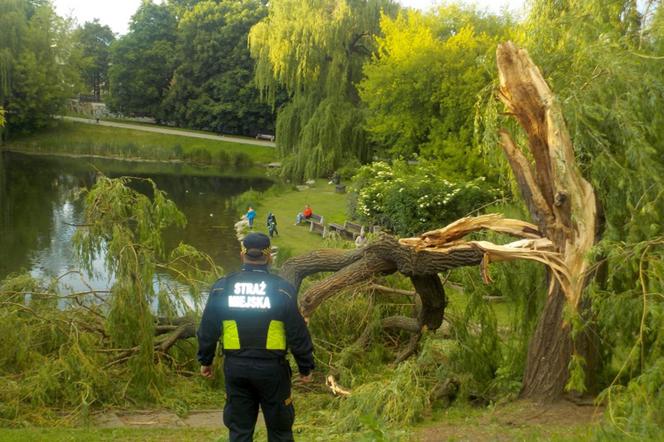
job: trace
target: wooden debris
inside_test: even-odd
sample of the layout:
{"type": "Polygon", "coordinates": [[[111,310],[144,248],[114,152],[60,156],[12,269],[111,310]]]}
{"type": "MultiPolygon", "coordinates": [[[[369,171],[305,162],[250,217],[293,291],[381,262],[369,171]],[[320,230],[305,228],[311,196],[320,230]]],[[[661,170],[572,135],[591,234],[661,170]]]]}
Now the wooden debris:
{"type": "Polygon", "coordinates": [[[331,390],[334,395],[337,396],[341,395],[346,397],[351,395],[350,391],[338,385],[333,375],[328,375],[326,379],[326,384],[331,390]]]}

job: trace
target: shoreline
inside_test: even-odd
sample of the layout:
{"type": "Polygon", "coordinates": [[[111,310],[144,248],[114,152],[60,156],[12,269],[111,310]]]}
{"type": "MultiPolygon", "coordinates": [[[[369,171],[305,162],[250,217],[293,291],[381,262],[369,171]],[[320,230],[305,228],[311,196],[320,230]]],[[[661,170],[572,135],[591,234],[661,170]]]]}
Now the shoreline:
{"type": "MultiPolygon", "coordinates": [[[[110,156],[95,154],[84,154],[61,152],[45,152],[29,150],[25,150],[7,145],[0,147],[0,152],[9,152],[27,155],[44,156],[61,157],[77,159],[84,159],[88,158],[106,160],[143,163],[165,164],[174,165],[180,164],[203,169],[219,166],[219,164],[201,164],[189,162],[179,159],[160,160],[158,159],[150,159],[139,157],[130,157],[110,156]]],[[[273,167],[273,163],[255,163],[252,168],[261,169],[266,171],[273,167]]]]}

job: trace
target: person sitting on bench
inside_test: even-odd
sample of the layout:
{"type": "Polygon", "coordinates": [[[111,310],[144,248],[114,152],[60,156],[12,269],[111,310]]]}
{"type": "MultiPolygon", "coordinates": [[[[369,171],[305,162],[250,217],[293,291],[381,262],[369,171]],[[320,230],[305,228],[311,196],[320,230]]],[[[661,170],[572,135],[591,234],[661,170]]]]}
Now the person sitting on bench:
{"type": "Polygon", "coordinates": [[[299,224],[306,219],[312,218],[313,212],[309,204],[305,204],[303,212],[298,213],[296,217],[296,221],[295,225],[299,224]]]}

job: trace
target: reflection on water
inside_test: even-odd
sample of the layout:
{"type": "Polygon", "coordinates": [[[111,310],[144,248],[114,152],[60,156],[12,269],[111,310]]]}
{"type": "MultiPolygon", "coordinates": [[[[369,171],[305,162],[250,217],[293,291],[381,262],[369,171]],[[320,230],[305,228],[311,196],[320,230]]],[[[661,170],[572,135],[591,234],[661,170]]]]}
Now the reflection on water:
{"type": "MultiPolygon", "coordinates": [[[[270,184],[270,180],[258,177],[184,176],[176,174],[173,166],[166,164],[153,167],[151,173],[139,173],[135,163],[106,160],[35,156],[6,152],[0,154],[0,279],[10,273],[27,270],[36,276],[59,276],[78,269],[71,243],[71,238],[82,218],[83,209],[82,200],[75,196],[80,187],[90,187],[94,182],[97,169],[112,177],[129,174],[153,179],[159,188],[165,191],[187,218],[187,227],[183,229],[171,228],[166,234],[167,250],[182,242],[188,243],[210,255],[227,270],[237,269],[239,248],[233,232],[234,215],[227,205],[230,198],[251,188],[264,191],[270,184]]],[[[90,282],[95,289],[107,289],[112,282],[105,271],[103,258],[93,264],[97,274],[90,282]]],[[[86,290],[79,275],[73,272],[65,277],[61,283],[71,286],[73,290],[86,290]]]]}

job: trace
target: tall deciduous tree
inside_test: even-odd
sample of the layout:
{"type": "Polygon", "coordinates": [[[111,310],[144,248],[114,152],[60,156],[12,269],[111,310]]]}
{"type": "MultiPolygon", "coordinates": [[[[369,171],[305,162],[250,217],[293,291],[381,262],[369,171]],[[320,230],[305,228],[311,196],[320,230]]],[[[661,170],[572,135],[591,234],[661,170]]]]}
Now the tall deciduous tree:
{"type": "Polygon", "coordinates": [[[365,79],[360,83],[360,94],[368,109],[367,128],[374,141],[394,154],[410,157],[415,154],[439,160],[442,168],[450,175],[474,176],[487,174],[488,170],[482,167],[479,150],[474,148],[473,137],[477,95],[490,84],[494,76],[490,66],[498,41],[506,37],[508,20],[494,16],[485,16],[473,10],[454,6],[441,6],[436,13],[425,15],[416,11],[402,12],[394,19],[384,16],[381,21],[383,36],[377,38],[378,46],[374,58],[364,66],[365,79]]]}
{"type": "Polygon", "coordinates": [[[220,1],[203,1],[184,14],[179,23],[177,51],[177,68],[166,101],[169,117],[174,119],[179,125],[228,133],[254,135],[258,132],[272,132],[274,128],[274,116],[270,107],[261,102],[258,90],[254,87],[253,70],[254,61],[250,58],[247,46],[247,36],[250,28],[267,14],[267,9],[257,0],[238,1],[224,0],[220,1]]]}
{"type": "Polygon", "coordinates": [[[98,101],[103,93],[108,90],[108,72],[110,60],[110,46],[115,39],[115,36],[110,28],[106,25],[101,25],[96,18],[94,21],[86,23],[75,31],[74,38],[75,44],[78,46],[82,56],[81,65],[81,75],[85,83],[86,93],[94,95],[98,101]]]}
{"type": "Polygon", "coordinates": [[[396,11],[396,6],[389,0],[325,0],[314,2],[302,0],[277,0],[270,3],[268,16],[252,28],[249,38],[251,52],[256,61],[256,83],[273,103],[279,87],[284,87],[291,99],[277,114],[277,144],[284,161],[284,173],[295,180],[326,174],[352,158],[367,160],[372,152],[363,127],[363,114],[360,109],[356,83],[360,80],[362,64],[369,58],[374,45],[373,38],[379,31],[379,22],[381,11],[389,15],[396,11]]]}
{"type": "Polygon", "coordinates": [[[13,0],[0,0],[0,106],[6,110],[7,127],[11,131],[29,131],[44,126],[52,114],[58,113],[77,80],[70,67],[70,61],[72,54],[68,22],[56,15],[50,3],[43,1],[13,0]]]}
{"type": "MultiPolygon", "coordinates": [[[[661,330],[661,306],[647,301],[633,302],[644,291],[661,292],[661,285],[644,283],[646,271],[643,263],[649,249],[648,242],[664,234],[659,218],[664,211],[664,172],[663,149],[664,87],[661,52],[657,52],[656,28],[650,24],[651,17],[642,15],[631,0],[585,1],[534,1],[520,39],[540,65],[563,106],[572,141],[583,171],[595,188],[602,211],[599,226],[603,239],[594,249],[599,262],[596,281],[580,303],[588,314],[577,316],[566,314],[563,303],[550,299],[541,317],[532,342],[524,379],[524,395],[531,397],[561,395],[564,385],[577,391],[591,386],[601,372],[600,361],[581,347],[570,346],[572,338],[597,326],[607,369],[614,365],[623,366],[632,373],[640,373],[657,366],[663,350],[656,343],[662,335],[647,342],[643,337],[643,326],[661,330]],[[632,346],[636,341],[642,344],[625,359],[623,350],[632,346]],[[641,252],[626,252],[633,249],[641,252]]],[[[517,143],[532,139],[532,134],[522,135],[517,143]]]]}
{"type": "Polygon", "coordinates": [[[161,117],[161,105],[171,80],[174,68],[174,57],[177,23],[168,6],[154,3],[149,0],[144,0],[132,19],[129,33],[115,42],[111,50],[111,59],[112,65],[109,70],[110,86],[110,96],[108,103],[111,110],[131,115],[161,117]]]}

